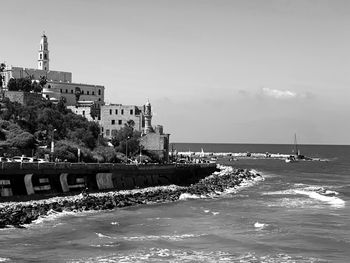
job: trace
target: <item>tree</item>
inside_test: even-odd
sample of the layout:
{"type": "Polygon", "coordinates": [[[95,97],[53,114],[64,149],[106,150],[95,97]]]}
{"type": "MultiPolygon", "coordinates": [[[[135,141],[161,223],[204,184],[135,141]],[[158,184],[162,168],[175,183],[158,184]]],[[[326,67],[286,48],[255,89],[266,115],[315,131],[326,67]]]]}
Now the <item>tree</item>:
{"type": "Polygon", "coordinates": [[[128,151],[128,155],[132,155],[139,151],[139,139],[141,135],[141,133],[137,131],[134,131],[133,127],[130,125],[126,124],[123,128],[120,129],[112,139],[111,142],[113,144],[117,151],[124,153],[126,153],[126,151],[128,151]]]}
{"type": "Polygon", "coordinates": [[[54,105],[52,102],[44,100],[29,101],[27,105],[23,105],[11,102],[8,98],[4,98],[1,103],[0,116],[0,136],[6,145],[17,147],[21,147],[34,149],[37,145],[50,147],[52,137],[56,141],[65,141],[57,149],[62,149],[60,155],[63,155],[63,150],[68,149],[70,153],[63,159],[72,160],[77,157],[77,148],[81,149],[81,156],[83,161],[94,161],[92,150],[98,146],[106,145],[106,141],[100,138],[100,128],[97,123],[88,121],[83,117],[75,114],[70,110],[64,108],[64,105],[54,105]]]}
{"type": "Polygon", "coordinates": [[[117,158],[117,154],[114,148],[115,147],[103,146],[99,146],[93,152],[96,159],[98,158],[98,161],[101,162],[106,162],[110,163],[117,162],[121,161],[117,158]],[[102,158],[99,158],[100,156],[102,158]],[[97,157],[98,155],[99,157],[97,157]]]}
{"type": "Polygon", "coordinates": [[[11,147],[15,147],[25,149],[31,149],[35,147],[35,139],[33,135],[28,132],[27,132],[20,129],[16,132],[13,132],[8,135],[7,137],[7,141],[11,147]]]}
{"type": "Polygon", "coordinates": [[[8,82],[7,87],[9,91],[18,91],[18,87],[15,79],[13,78],[11,78],[8,82]]]}
{"type": "Polygon", "coordinates": [[[9,91],[19,91],[30,92],[32,91],[37,92],[41,92],[43,87],[43,85],[41,84],[45,83],[46,85],[46,78],[44,79],[40,79],[40,81],[39,82],[35,81],[33,81],[32,76],[27,76],[29,77],[15,79],[13,78],[10,79],[7,86],[9,91]]]}

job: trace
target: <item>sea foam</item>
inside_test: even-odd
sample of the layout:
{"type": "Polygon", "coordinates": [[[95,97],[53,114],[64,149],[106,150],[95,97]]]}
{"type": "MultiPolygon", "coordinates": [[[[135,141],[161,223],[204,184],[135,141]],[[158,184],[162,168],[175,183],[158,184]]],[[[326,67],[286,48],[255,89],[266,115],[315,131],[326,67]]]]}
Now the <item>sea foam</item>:
{"type": "Polygon", "coordinates": [[[336,207],[342,207],[345,205],[345,201],[335,196],[331,196],[323,195],[319,193],[312,191],[298,190],[294,190],[296,194],[306,195],[313,199],[328,203],[333,206],[336,207]]]}
{"type": "MultiPolygon", "coordinates": [[[[327,186],[320,186],[300,184],[294,184],[295,188],[278,191],[263,193],[263,195],[300,195],[307,196],[312,199],[315,200],[326,203],[332,206],[332,207],[341,208],[345,206],[345,201],[339,197],[338,198],[339,193],[335,191],[327,189],[327,186]]],[[[306,203],[302,200],[289,200],[288,202],[297,206],[306,203]]]]}

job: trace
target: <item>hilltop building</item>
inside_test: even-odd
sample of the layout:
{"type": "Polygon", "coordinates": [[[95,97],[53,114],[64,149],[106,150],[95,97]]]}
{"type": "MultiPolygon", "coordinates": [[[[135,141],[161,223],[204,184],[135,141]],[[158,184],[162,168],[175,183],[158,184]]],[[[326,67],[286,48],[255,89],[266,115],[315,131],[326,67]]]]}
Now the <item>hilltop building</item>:
{"type": "Polygon", "coordinates": [[[148,101],[145,106],[144,114],[145,124],[143,135],[140,140],[140,144],[143,148],[146,151],[155,159],[162,162],[169,162],[169,142],[170,134],[165,134],[163,131],[163,126],[157,125],[154,129],[151,124],[152,116],[152,111],[150,102],[148,101]]]}
{"type": "Polygon", "coordinates": [[[76,114],[83,116],[90,121],[97,121],[101,127],[101,133],[103,137],[110,139],[115,135],[115,133],[126,125],[133,125],[134,129],[142,133],[140,143],[145,151],[160,161],[165,162],[169,160],[169,139],[170,135],[163,132],[163,126],[152,127],[152,109],[149,101],[143,106],[116,104],[111,104],[105,105],[104,100],[104,86],[100,85],[82,84],[72,82],[72,72],[56,71],[50,70],[50,60],[47,35],[42,34],[38,54],[38,69],[10,66],[6,66],[0,73],[2,80],[1,92],[12,101],[16,101],[23,104],[35,97],[43,97],[51,101],[56,102],[63,100],[68,109],[70,109],[76,114]],[[28,77],[37,82],[45,76],[47,82],[43,88],[42,94],[38,93],[7,91],[7,84],[13,78],[23,78],[28,77]]]}
{"type": "Polygon", "coordinates": [[[7,84],[11,78],[19,78],[30,77],[34,80],[40,80],[41,77],[46,77],[48,83],[43,87],[42,95],[47,99],[54,101],[64,100],[67,106],[73,106],[79,101],[93,101],[100,105],[104,105],[104,86],[100,85],[96,85],[75,83],[72,82],[72,72],[56,71],[50,70],[50,64],[49,66],[50,58],[49,56],[48,39],[44,33],[41,38],[38,54],[38,69],[10,66],[6,66],[4,70],[0,74],[2,78],[2,87],[0,87],[2,91],[7,91],[7,84]]]}

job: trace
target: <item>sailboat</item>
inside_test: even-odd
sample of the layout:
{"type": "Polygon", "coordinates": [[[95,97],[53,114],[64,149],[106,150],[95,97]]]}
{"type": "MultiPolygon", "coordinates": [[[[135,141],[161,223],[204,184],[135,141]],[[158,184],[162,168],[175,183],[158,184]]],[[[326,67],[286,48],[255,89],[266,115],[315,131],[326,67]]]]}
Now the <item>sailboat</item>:
{"type": "Polygon", "coordinates": [[[298,147],[298,146],[296,134],[294,134],[294,155],[291,155],[285,159],[286,164],[287,163],[296,162],[299,160],[304,159],[304,158],[303,154],[302,156],[298,147]]]}

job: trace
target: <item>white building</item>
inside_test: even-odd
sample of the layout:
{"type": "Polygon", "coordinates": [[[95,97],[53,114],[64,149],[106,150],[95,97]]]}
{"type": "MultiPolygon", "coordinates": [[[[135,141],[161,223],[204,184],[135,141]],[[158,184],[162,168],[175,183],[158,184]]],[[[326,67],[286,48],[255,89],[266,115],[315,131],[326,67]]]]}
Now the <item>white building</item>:
{"type": "Polygon", "coordinates": [[[43,88],[42,95],[49,100],[57,101],[63,98],[66,102],[67,106],[75,105],[78,101],[93,101],[101,105],[104,104],[104,86],[100,85],[96,85],[76,83],[72,82],[72,72],[56,71],[50,70],[49,63],[50,60],[49,55],[48,41],[47,37],[44,33],[41,38],[38,54],[38,69],[8,66],[0,74],[3,80],[2,90],[6,90],[8,82],[12,78],[21,78],[30,77],[34,80],[40,80],[41,76],[47,78],[47,83],[43,88]]]}

